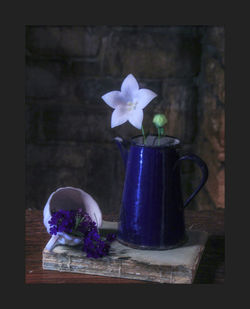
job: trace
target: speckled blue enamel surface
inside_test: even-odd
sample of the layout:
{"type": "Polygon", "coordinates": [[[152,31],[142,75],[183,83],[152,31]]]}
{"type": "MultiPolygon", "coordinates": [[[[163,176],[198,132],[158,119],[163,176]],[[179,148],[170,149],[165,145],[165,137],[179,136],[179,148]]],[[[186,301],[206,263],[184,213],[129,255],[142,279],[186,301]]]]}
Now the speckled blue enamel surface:
{"type": "MultiPolygon", "coordinates": [[[[184,207],[182,197],[180,176],[179,163],[179,156],[175,148],[167,147],[146,147],[132,144],[127,155],[123,154],[124,163],[126,164],[126,170],[119,225],[118,232],[118,240],[128,245],[140,248],[151,249],[165,249],[175,247],[185,239],[184,207]]],[[[203,179],[200,185],[194,193],[193,198],[204,184],[208,175],[203,174],[203,179]]],[[[196,161],[196,157],[181,158],[184,159],[190,159],[196,161]]]]}

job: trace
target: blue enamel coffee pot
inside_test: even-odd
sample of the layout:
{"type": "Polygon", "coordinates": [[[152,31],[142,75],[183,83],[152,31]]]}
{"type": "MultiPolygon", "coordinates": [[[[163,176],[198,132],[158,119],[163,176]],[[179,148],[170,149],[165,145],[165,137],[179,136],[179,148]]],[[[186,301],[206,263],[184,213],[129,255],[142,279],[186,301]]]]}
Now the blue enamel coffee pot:
{"type": "Polygon", "coordinates": [[[177,247],[184,243],[187,239],[185,231],[184,213],[184,209],[196,195],[204,185],[208,176],[208,171],[206,163],[196,155],[192,154],[188,154],[180,157],[178,153],[180,142],[177,138],[166,136],[159,139],[155,136],[148,136],[145,145],[142,136],[138,136],[131,139],[131,143],[118,137],[114,139],[120,150],[123,161],[126,169],[125,178],[120,215],[120,220],[118,226],[118,241],[125,245],[139,249],[149,249],[158,250],[169,249],[177,247]],[[180,168],[179,163],[184,160],[192,160],[199,166],[202,172],[202,178],[197,188],[183,204],[180,174],[180,168]]]}

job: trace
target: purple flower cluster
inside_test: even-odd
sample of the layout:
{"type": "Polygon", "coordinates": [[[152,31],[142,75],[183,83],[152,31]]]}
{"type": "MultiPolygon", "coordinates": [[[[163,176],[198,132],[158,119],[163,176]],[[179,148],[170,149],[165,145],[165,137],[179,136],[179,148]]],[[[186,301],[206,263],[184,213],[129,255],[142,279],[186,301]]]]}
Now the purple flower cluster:
{"type": "Polygon", "coordinates": [[[93,230],[84,238],[83,252],[84,251],[85,251],[87,255],[87,257],[91,257],[96,258],[102,257],[108,254],[109,253],[110,245],[109,241],[103,241],[97,231],[93,230]]]}
{"type": "Polygon", "coordinates": [[[73,236],[79,237],[83,238],[83,245],[82,250],[87,253],[87,257],[97,258],[102,257],[108,255],[110,247],[111,242],[115,240],[117,234],[110,233],[106,236],[106,240],[102,240],[100,236],[95,222],[91,218],[88,214],[81,209],[71,210],[70,211],[62,210],[53,213],[50,222],[49,220],[50,228],[50,234],[55,235],[59,232],[64,232],[73,236]]]}
{"type": "Polygon", "coordinates": [[[58,233],[56,232],[64,232],[70,234],[71,234],[75,225],[75,211],[71,210],[72,211],[61,210],[60,211],[54,212],[50,221],[49,220],[50,228],[50,234],[55,235],[58,233]]]}

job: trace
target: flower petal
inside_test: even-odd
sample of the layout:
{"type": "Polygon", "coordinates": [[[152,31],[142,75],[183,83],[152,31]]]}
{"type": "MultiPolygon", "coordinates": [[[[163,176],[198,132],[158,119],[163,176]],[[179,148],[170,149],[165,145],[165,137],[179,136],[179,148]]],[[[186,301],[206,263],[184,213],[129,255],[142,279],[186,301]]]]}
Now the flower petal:
{"type": "Polygon", "coordinates": [[[140,130],[142,126],[143,116],[143,110],[139,108],[136,108],[136,109],[130,112],[129,115],[129,119],[128,119],[131,124],[135,127],[140,130]]]}
{"type": "Polygon", "coordinates": [[[112,91],[103,95],[102,98],[105,102],[108,105],[113,108],[116,108],[118,105],[126,103],[120,91],[112,91]]]}
{"type": "Polygon", "coordinates": [[[133,75],[131,74],[129,74],[124,80],[121,86],[121,91],[124,98],[128,101],[133,101],[134,96],[139,89],[139,86],[137,81],[133,75]]]}
{"type": "Polygon", "coordinates": [[[124,106],[120,105],[113,111],[111,119],[111,128],[113,128],[120,125],[124,123],[128,120],[128,115],[127,108],[124,106]]]}
{"type": "Polygon", "coordinates": [[[146,107],[157,95],[157,94],[152,91],[148,89],[140,89],[136,94],[136,99],[138,103],[138,107],[142,109],[146,107]]]}

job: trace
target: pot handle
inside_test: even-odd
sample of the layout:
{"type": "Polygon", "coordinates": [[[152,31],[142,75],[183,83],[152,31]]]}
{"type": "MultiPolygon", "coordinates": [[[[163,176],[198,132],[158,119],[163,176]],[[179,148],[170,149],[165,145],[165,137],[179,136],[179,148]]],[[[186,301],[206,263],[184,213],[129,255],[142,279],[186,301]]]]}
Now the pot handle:
{"type": "Polygon", "coordinates": [[[187,199],[184,204],[184,208],[188,205],[193,198],[194,198],[204,185],[206,183],[208,176],[208,169],[206,164],[201,158],[196,155],[192,154],[187,154],[185,155],[184,155],[180,158],[177,161],[174,168],[175,168],[180,161],[186,160],[190,160],[195,162],[200,168],[202,172],[202,178],[200,183],[195,190],[187,199]]]}

